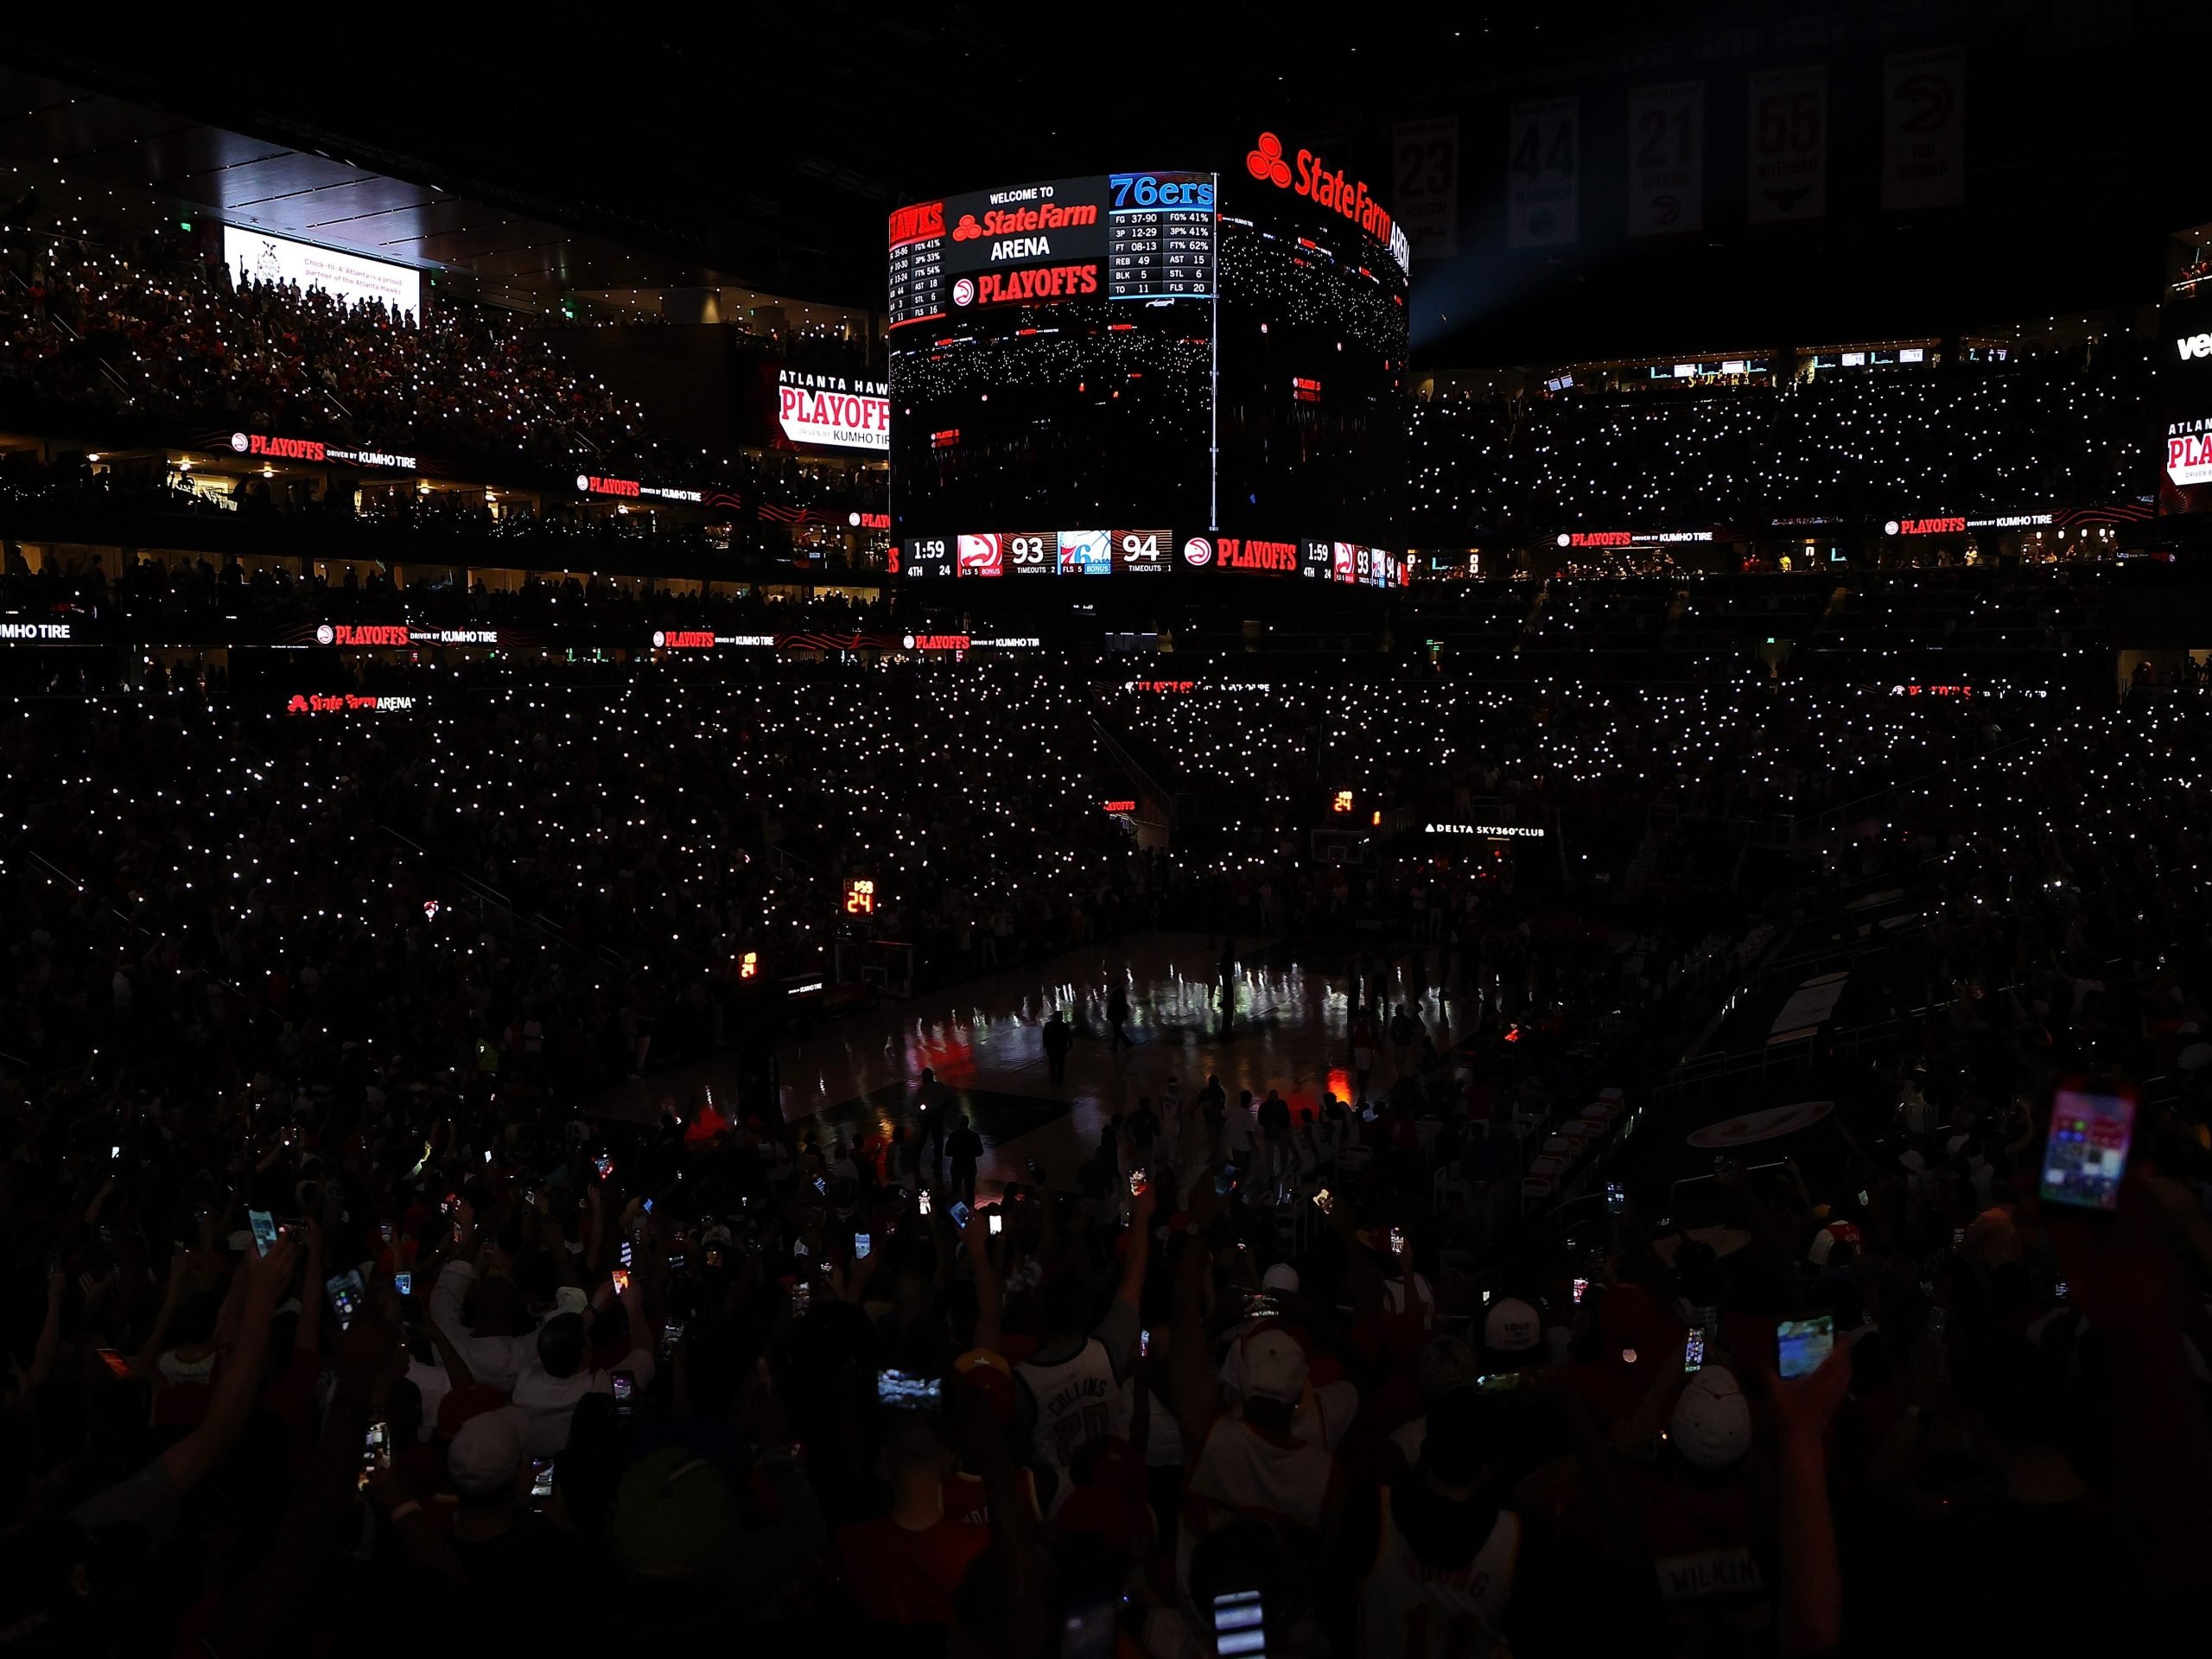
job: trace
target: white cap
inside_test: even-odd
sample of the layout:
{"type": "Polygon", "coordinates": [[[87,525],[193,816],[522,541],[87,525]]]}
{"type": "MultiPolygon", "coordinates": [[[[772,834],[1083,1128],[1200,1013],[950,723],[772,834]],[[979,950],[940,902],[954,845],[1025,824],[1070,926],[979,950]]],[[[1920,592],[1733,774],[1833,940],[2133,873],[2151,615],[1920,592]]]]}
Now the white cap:
{"type": "Polygon", "coordinates": [[[480,1413],[468,1420],[457,1433],[448,1453],[448,1467],[455,1489],[464,1496],[486,1496],[512,1480],[523,1459],[524,1444],[520,1426],[512,1408],[480,1413]]]}
{"type": "Polygon", "coordinates": [[[1287,1262],[1278,1262],[1268,1267],[1262,1275],[1262,1288],[1267,1291],[1281,1291],[1293,1294],[1299,1294],[1301,1280],[1296,1269],[1287,1262]]]}
{"type": "Polygon", "coordinates": [[[1697,1372],[1685,1385],[1675,1408],[1669,1426],[1669,1435],[1685,1459],[1700,1469],[1719,1470],[1726,1467],[1745,1454],[1751,1439],[1751,1421],[1747,1402],[1733,1375],[1723,1366],[1708,1366],[1697,1372]]]}
{"type": "Polygon", "coordinates": [[[1240,1344],[1243,1363],[1242,1392],[1248,1396],[1270,1399],[1294,1406],[1303,1400],[1308,1385],[1308,1366],[1305,1353],[1294,1339],[1278,1327],[1261,1327],[1246,1337],[1240,1344]]]}
{"type": "Polygon", "coordinates": [[[1486,1315],[1484,1329],[1484,1346],[1492,1351],[1504,1353],[1525,1352],[1537,1348],[1541,1339],[1541,1321],[1536,1309],[1525,1300],[1509,1297],[1492,1304],[1486,1315]]]}

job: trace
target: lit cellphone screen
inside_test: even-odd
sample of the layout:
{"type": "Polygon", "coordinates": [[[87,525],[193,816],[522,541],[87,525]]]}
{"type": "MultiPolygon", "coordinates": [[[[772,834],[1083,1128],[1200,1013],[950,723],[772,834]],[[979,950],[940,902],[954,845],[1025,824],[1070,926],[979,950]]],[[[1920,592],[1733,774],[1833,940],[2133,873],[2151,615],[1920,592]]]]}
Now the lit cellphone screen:
{"type": "Polygon", "coordinates": [[[2132,1089],[2112,1088],[2093,1091],[2079,1079],[2068,1079],[2055,1093],[2039,1185],[2044,1199],[2102,1211],[2113,1210],[2129,1154],[2137,1102],[2132,1089]]]}
{"type": "Polygon", "coordinates": [[[1263,1606],[1259,1591],[1243,1591],[1216,1596],[1212,1605],[1217,1652],[1226,1659],[1257,1659],[1266,1652],[1263,1606]]]}
{"type": "Polygon", "coordinates": [[[1784,1378],[1795,1378],[1812,1373],[1828,1357],[1833,1347],[1833,1317],[1826,1314],[1802,1320],[1783,1320],[1777,1328],[1780,1376],[1784,1378]]]}

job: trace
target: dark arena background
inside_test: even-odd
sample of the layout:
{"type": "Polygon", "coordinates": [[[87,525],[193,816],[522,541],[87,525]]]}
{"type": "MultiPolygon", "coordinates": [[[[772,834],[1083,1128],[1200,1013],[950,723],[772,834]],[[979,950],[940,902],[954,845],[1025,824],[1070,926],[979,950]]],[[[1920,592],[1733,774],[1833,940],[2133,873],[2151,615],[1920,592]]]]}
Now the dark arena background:
{"type": "Polygon", "coordinates": [[[2212,205],[2202,168],[2207,9],[2105,0],[1049,13],[829,1],[740,16],[27,17],[0,29],[0,1651],[41,1656],[904,1650],[1052,1659],[2094,1653],[2198,1643],[2212,1580],[2212,1052],[2205,763],[2212,747],[2212,205]]]}

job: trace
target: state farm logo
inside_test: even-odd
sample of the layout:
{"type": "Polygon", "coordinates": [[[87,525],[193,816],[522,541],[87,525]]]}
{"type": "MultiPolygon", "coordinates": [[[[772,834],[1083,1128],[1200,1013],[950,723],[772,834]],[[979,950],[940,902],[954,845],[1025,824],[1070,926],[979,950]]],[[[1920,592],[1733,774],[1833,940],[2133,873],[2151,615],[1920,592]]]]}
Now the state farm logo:
{"type": "Polygon", "coordinates": [[[950,232],[952,240],[957,242],[981,238],[985,233],[972,213],[964,213],[950,232]]]}
{"type": "Polygon", "coordinates": [[[1257,141],[1257,147],[1247,155],[1247,169],[1255,179],[1273,183],[1281,188],[1291,183],[1291,169],[1284,159],[1281,141],[1273,132],[1262,132],[1257,141]]]}
{"type": "Polygon", "coordinates": [[[2212,357],[2212,333],[2201,333],[2190,337],[2176,340],[2180,357],[2183,361],[2212,357]]]}
{"type": "Polygon", "coordinates": [[[1323,157],[1306,149],[1297,150],[1294,163],[1286,160],[1281,139],[1273,132],[1263,131],[1247,157],[1246,167],[1253,178],[1287,189],[1348,219],[1386,245],[1402,271],[1409,268],[1409,245],[1405,232],[1363,181],[1325,166],[1323,157]]]}
{"type": "Polygon", "coordinates": [[[235,452],[241,454],[246,453],[250,447],[250,439],[245,432],[234,432],[230,438],[231,446],[235,452]]]}
{"type": "Polygon", "coordinates": [[[1187,564],[1199,568],[1208,565],[1213,558],[1213,550],[1211,543],[1206,537],[1195,537],[1186,539],[1182,550],[1182,556],[1187,564]]]}
{"type": "Polygon", "coordinates": [[[976,285],[970,278],[962,277],[955,283],[952,291],[952,296],[956,304],[964,308],[975,302],[976,285]]]}

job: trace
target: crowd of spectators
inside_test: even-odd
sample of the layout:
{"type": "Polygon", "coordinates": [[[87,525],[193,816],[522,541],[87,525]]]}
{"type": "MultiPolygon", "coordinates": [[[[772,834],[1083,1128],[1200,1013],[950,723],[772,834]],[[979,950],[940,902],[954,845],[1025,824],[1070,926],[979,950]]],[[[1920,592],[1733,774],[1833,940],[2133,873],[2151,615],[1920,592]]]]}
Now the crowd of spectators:
{"type": "MultiPolygon", "coordinates": [[[[527,575],[514,587],[493,590],[480,575],[470,582],[417,578],[402,589],[378,567],[340,559],[335,575],[297,572],[274,560],[256,561],[251,571],[238,559],[176,558],[167,563],[124,554],[111,574],[108,556],[93,554],[66,571],[50,561],[34,571],[17,553],[0,565],[0,607],[15,613],[100,619],[157,632],[165,624],[188,630],[239,621],[262,627],[306,627],[333,621],[401,622],[425,629],[510,628],[562,631],[594,646],[640,650],[653,630],[710,628],[727,632],[854,632],[890,626],[887,607],[827,593],[806,598],[767,596],[756,586],[726,584],[711,592],[702,585],[596,575],[527,575]]],[[[580,544],[575,563],[586,563],[590,546],[580,544]]]]}
{"type": "Polygon", "coordinates": [[[308,537],[318,558],[487,564],[542,569],[603,562],[650,575],[696,573],[742,563],[748,570],[801,559],[842,570],[881,556],[847,547],[842,531],[855,507],[875,512],[874,493],[855,475],[834,481],[805,469],[785,476],[764,467],[755,480],[765,493],[715,512],[631,512],[537,511],[535,501],[511,494],[493,503],[474,489],[385,487],[356,493],[308,479],[288,480],[278,488],[256,475],[226,494],[196,488],[185,478],[115,465],[92,469],[80,460],[44,467],[12,456],[0,474],[0,510],[11,510],[10,529],[22,538],[77,544],[203,546],[243,556],[296,550],[308,537]],[[780,529],[779,524],[808,519],[832,528],[780,529]]]}
{"type": "Polygon", "coordinates": [[[18,240],[11,250],[14,280],[0,283],[0,371],[50,395],[118,403],[134,410],[294,434],[343,434],[365,447],[561,468],[582,454],[637,454],[645,442],[639,412],[484,308],[449,298],[416,315],[238,273],[191,250],[143,244],[130,255],[61,238],[18,240]]]}
{"type": "MultiPolygon", "coordinates": [[[[382,1650],[432,1628],[449,1645],[728,1631],[828,1652],[881,1633],[1007,1653],[1202,1655],[1248,1609],[1271,1652],[1782,1652],[2069,1649],[2101,1639],[2117,1596],[2149,1632],[2195,1604],[2206,1554],[2207,1153],[2202,702],[1912,706],[1782,684],[1598,702],[1410,687],[1271,695],[1272,728],[1235,692],[1167,698],[1030,665],[731,674],[693,664],[613,684],[507,671],[459,679],[410,718],[323,725],[167,694],[20,702],[8,714],[0,1112],[9,1125],[9,1550],[0,1620],[30,1652],[382,1650]],[[774,1093],[668,1096],[658,1123],[608,1116],[602,1087],[739,1039],[745,950],[829,926],[841,869],[877,873],[895,925],[956,936],[971,969],[1154,925],[1249,926],[1336,963],[1337,1094],[1237,1102],[1141,1046],[1125,1058],[1158,1086],[1072,1167],[976,1188],[975,1130],[932,1079],[873,1118],[784,1122],[774,1093]],[[1425,857],[1372,872],[1315,867],[1281,748],[1375,798],[1671,804],[1803,798],[1819,756],[1878,804],[1760,892],[1706,893],[1692,925],[1634,938],[1548,883],[1425,857]],[[1693,1210],[1664,1067],[1779,924],[1843,914],[1869,887],[1913,895],[1923,925],[1899,938],[1891,1035],[1824,1077],[1835,1119],[1780,1161],[1725,1160],[1693,1210]],[[1097,809],[1083,724],[1100,711],[1266,802],[1221,849],[1141,854],[1097,809]],[[2100,1224],[2034,1196],[2053,1086],[2072,1072],[2133,1079],[2144,1103],[2118,1212],[2100,1224]],[[1523,1224],[1522,1173],[1595,1102],[1599,1121],[1640,1120],[1599,1172],[1619,1201],[1523,1224]],[[1378,883],[1400,918],[1349,952],[1339,881],[1378,883]],[[1833,1323],[1834,1356],[1788,1374],[1806,1319],[1833,1323]]],[[[1079,1002],[1096,1040],[1117,1020],[1112,988],[1079,1002]]]]}
{"type": "Polygon", "coordinates": [[[443,292],[416,315],[234,272],[187,238],[116,236],[111,247],[74,236],[16,232],[0,244],[0,394],[9,390],[229,431],[240,427],[480,467],[494,480],[582,468],[741,493],[749,513],[761,503],[831,511],[874,503],[871,481],[856,470],[810,467],[791,454],[702,452],[660,439],[637,403],[622,397],[556,350],[557,318],[527,318],[443,292]]]}
{"type": "Polygon", "coordinates": [[[1876,524],[1897,517],[2006,512],[2125,499],[2154,491],[2153,454],[2141,441],[2152,356],[2142,341],[2115,335],[2085,349],[2021,355],[2002,363],[1825,372],[1777,386],[1488,400],[1441,395],[1414,404],[1408,503],[1419,538],[1577,527],[1663,528],[1723,525],[1757,529],[1796,520],[1876,524]]]}
{"type": "MultiPolygon", "coordinates": [[[[2201,679],[2085,696],[2065,667],[2100,603],[2069,580],[1990,578],[1933,593],[1762,588],[1755,603],[1841,640],[2005,639],[2043,680],[1939,688],[1754,672],[1616,686],[1433,660],[1134,680],[1118,658],[479,661],[458,668],[299,656],[296,686],[156,664],[92,691],[56,681],[0,707],[0,1120],[10,1381],[0,1419],[0,1645],[32,1654],[359,1652],[741,1638],[831,1653],[879,1641],[1009,1656],[1772,1654],[2076,1650],[2186,1629],[2212,1572],[2212,1088],[2201,679]],[[829,961],[848,876],[874,880],[874,926],[938,985],[1161,928],[1209,931],[1232,1025],[1240,941],[1274,940],[1323,980],[1328,1090],[1239,1098],[1123,1030],[1133,989],[1118,981],[1002,1017],[1036,1028],[1058,1096],[1071,1044],[1097,1041],[1149,1091],[1060,1164],[978,1182],[979,1128],[931,1074],[857,1118],[778,1077],[786,983],[829,961]],[[1803,1062],[1827,1112],[1764,1157],[1685,1152],[1687,1133],[1756,1098],[1673,1073],[1789,936],[1827,932],[1885,1018],[1803,1062]],[[2108,1217],[2037,1196],[2055,1093],[2070,1077],[2140,1096],[2131,1160],[2108,1217]],[[1509,854],[1405,829],[1493,814],[1548,835],[1509,854]],[[1128,790],[1188,815],[1161,848],[1102,806],[1128,790]],[[285,696],[336,689],[407,700],[372,714],[285,696]],[[1861,950],[1870,898],[1906,925],[1861,950]],[[1576,1201],[1531,1205],[1579,1166],[1576,1201]],[[734,1093],[699,1081],[735,1054],[734,1093]]],[[[1422,413],[1431,508],[1461,524],[1964,508],[2120,488],[2124,369],[2101,359],[1662,401],[1422,413]]],[[[236,397],[329,396],[499,446],[558,406],[616,442],[625,412],[459,314],[424,324],[74,251],[0,285],[0,366],[51,394],[104,396],[158,341],[137,397],[185,398],[179,363],[214,364],[236,397]]],[[[193,614],[235,603],[463,626],[581,614],[613,629],[880,626],[879,610],[535,580],[518,593],[332,585],[237,563],[30,569],[11,558],[0,580],[10,609],[193,614]]],[[[1537,644],[1739,625],[1739,591],[1562,585],[1513,625],[1537,644]]]]}

